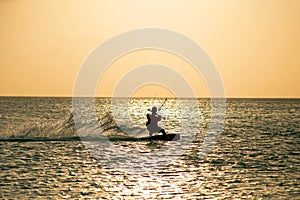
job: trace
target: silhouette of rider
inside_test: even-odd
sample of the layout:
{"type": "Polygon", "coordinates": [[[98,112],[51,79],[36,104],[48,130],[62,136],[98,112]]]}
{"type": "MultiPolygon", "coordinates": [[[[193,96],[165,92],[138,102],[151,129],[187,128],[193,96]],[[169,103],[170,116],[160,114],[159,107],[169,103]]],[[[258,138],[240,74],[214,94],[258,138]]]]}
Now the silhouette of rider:
{"type": "Polygon", "coordinates": [[[149,132],[149,136],[152,137],[152,134],[155,133],[159,133],[161,132],[166,138],[167,136],[167,135],[165,131],[165,130],[158,126],[158,122],[163,118],[161,116],[157,114],[157,107],[152,107],[151,112],[153,113],[151,114],[147,114],[147,119],[148,121],[146,123],[147,129],[149,132]]]}

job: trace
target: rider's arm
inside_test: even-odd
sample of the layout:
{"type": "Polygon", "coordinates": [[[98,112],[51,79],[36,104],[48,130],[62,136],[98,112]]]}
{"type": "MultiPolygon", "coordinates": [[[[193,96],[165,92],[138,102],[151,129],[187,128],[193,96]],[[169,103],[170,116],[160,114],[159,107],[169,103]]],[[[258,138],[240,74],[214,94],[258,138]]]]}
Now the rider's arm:
{"type": "Polygon", "coordinates": [[[147,119],[146,126],[148,126],[150,124],[151,120],[150,116],[151,115],[147,114],[147,119]]]}

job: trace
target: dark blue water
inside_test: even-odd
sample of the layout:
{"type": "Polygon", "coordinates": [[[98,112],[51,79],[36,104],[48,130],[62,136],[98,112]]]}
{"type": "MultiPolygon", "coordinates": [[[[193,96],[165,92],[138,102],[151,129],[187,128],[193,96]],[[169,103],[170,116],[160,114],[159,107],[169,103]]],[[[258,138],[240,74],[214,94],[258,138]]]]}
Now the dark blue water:
{"type": "MultiPolygon", "coordinates": [[[[183,135],[182,141],[131,141],[115,140],[110,142],[104,141],[69,141],[68,138],[78,138],[79,132],[94,137],[101,132],[107,138],[119,136],[127,138],[145,136],[144,126],[146,109],[153,105],[159,105],[163,99],[130,99],[127,109],[133,125],[129,127],[114,119],[111,100],[107,98],[96,99],[95,108],[97,123],[89,127],[82,121],[74,120],[72,112],[72,98],[28,98],[0,97],[0,160],[0,192],[0,198],[77,198],[162,199],[194,199],[237,198],[296,199],[300,198],[300,99],[226,99],[226,117],[219,137],[208,154],[203,155],[203,143],[211,122],[212,111],[210,99],[186,99],[193,111],[183,113],[177,99],[169,99],[161,113],[168,118],[160,123],[169,132],[177,132],[183,135]],[[185,119],[189,119],[191,123],[183,129],[179,129],[185,119]],[[185,139],[190,135],[194,136],[188,143],[185,139]],[[19,141],[11,141],[18,137],[19,141]],[[40,140],[34,142],[35,137],[40,140]]],[[[118,116],[122,116],[123,108],[117,106],[118,116]]],[[[86,109],[82,103],[82,113],[86,109]]]]}

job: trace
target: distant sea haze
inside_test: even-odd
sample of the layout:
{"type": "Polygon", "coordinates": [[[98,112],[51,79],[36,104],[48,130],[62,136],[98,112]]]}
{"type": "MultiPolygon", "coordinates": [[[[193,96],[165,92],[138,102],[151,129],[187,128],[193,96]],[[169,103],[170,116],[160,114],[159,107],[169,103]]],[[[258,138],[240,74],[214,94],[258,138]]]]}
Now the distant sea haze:
{"type": "Polygon", "coordinates": [[[86,127],[84,112],[86,108],[83,100],[82,107],[83,118],[79,121],[74,119],[71,98],[41,97],[0,97],[0,144],[1,148],[0,179],[0,198],[102,198],[149,199],[172,198],[190,199],[225,198],[242,198],[295,199],[300,198],[299,186],[300,174],[300,99],[226,99],[226,116],[220,137],[208,155],[202,156],[201,148],[210,125],[212,113],[210,99],[185,99],[186,105],[190,105],[195,112],[182,113],[182,108],[177,99],[168,99],[159,113],[167,118],[158,124],[169,133],[180,133],[183,139],[179,141],[152,141],[112,140],[110,146],[101,145],[101,141],[80,141],[79,132],[92,137],[103,135],[109,139],[118,137],[127,138],[147,136],[145,126],[147,110],[154,105],[160,105],[165,99],[153,98],[132,98],[128,103],[128,111],[132,124],[127,126],[114,119],[114,114],[122,116],[124,108],[117,102],[112,114],[112,100],[108,98],[99,98],[95,99],[96,127],[86,127]],[[183,120],[191,118],[190,123],[182,128],[183,120]],[[184,140],[192,134],[191,141],[184,140]]]}

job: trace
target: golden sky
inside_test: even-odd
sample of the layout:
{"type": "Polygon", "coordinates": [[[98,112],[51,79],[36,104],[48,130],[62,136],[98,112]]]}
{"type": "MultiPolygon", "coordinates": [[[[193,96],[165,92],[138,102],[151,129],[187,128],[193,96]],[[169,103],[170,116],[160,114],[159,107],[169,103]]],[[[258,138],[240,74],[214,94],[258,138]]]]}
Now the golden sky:
{"type": "MultiPolygon", "coordinates": [[[[76,78],[82,64],[93,49],[106,40],[122,32],[144,27],[150,27],[170,29],[186,35],[202,46],[216,65],[223,80],[227,97],[300,97],[300,86],[299,82],[300,66],[300,0],[176,0],[62,0],[1,0],[0,5],[0,96],[71,96],[76,78]]],[[[201,77],[194,73],[190,65],[180,58],[166,52],[151,50],[145,50],[131,53],[120,58],[111,65],[99,82],[97,95],[110,96],[119,79],[129,70],[146,63],[161,63],[171,67],[187,79],[198,96],[210,96],[201,77]]],[[[149,85],[134,92],[139,96],[167,96],[173,93],[160,86],[154,85],[149,85]]]]}

